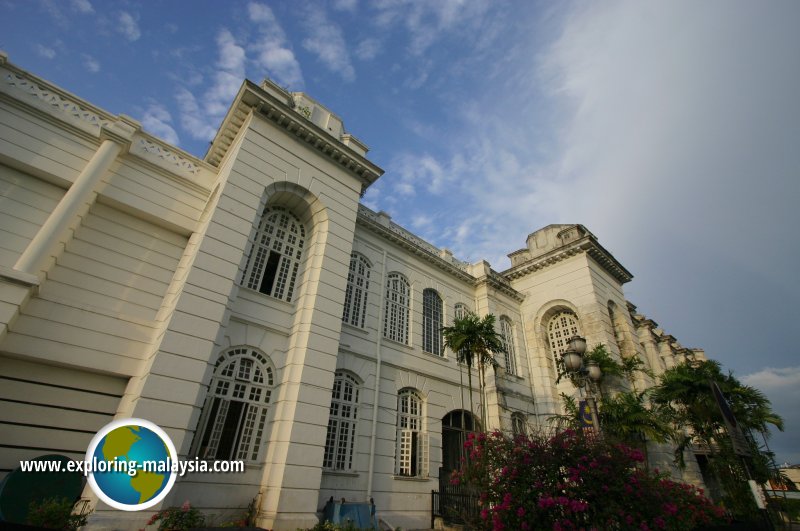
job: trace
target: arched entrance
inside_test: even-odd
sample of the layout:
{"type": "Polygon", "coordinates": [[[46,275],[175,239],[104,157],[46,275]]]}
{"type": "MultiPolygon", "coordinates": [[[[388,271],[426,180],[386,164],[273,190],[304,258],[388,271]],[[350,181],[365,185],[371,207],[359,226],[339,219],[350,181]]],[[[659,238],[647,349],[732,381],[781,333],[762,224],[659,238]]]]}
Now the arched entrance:
{"type": "Polygon", "coordinates": [[[477,423],[469,411],[462,410],[454,410],[445,415],[442,420],[442,468],[440,472],[440,478],[448,478],[451,472],[460,468],[461,464],[461,458],[464,454],[464,443],[466,440],[467,433],[475,431],[477,423]]]}

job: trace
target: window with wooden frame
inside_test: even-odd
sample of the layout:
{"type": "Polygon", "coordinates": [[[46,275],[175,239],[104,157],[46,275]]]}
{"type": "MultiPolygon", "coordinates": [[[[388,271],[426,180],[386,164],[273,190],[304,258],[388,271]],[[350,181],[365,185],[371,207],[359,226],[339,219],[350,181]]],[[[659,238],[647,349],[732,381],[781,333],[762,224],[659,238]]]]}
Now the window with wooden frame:
{"type": "Polygon", "coordinates": [[[426,288],[423,292],[423,351],[434,354],[438,356],[443,356],[442,335],[441,329],[443,325],[443,303],[441,298],[435,290],[426,288]]]}
{"type": "Polygon", "coordinates": [[[359,382],[353,375],[342,371],[337,371],[334,380],[323,460],[323,467],[328,470],[345,471],[350,471],[353,466],[359,394],[359,382]]]}
{"type": "Polygon", "coordinates": [[[305,243],[305,227],[295,215],[281,207],[267,207],[262,216],[251,247],[242,281],[243,286],[288,302],[292,301],[305,243]]]}
{"type": "Polygon", "coordinates": [[[408,345],[409,331],[410,295],[410,287],[409,283],[403,275],[395,272],[389,274],[387,278],[384,317],[383,336],[388,339],[408,345]]]}
{"type": "Polygon", "coordinates": [[[505,350],[504,355],[505,367],[506,373],[513,375],[517,375],[515,347],[513,332],[513,326],[510,319],[505,316],[501,316],[500,320],[500,334],[503,344],[505,350]]]}
{"type": "Polygon", "coordinates": [[[423,402],[419,394],[414,389],[405,389],[398,392],[396,456],[395,474],[399,476],[416,477],[427,477],[429,473],[429,439],[427,434],[424,430],[422,408],[423,402]]]}
{"type": "Polygon", "coordinates": [[[218,358],[201,416],[194,454],[202,459],[217,460],[235,460],[257,461],[264,441],[268,410],[274,385],[274,370],[266,356],[252,348],[238,347],[224,351],[218,358]]]}
{"type": "Polygon", "coordinates": [[[553,362],[557,366],[558,357],[564,353],[568,347],[569,339],[577,335],[581,335],[577,316],[572,311],[562,311],[551,318],[548,324],[548,336],[550,349],[553,362]]]}
{"type": "Polygon", "coordinates": [[[362,328],[365,328],[365,321],[367,310],[367,300],[368,296],[371,265],[365,257],[359,253],[353,252],[351,255],[342,319],[345,323],[362,328]]]}

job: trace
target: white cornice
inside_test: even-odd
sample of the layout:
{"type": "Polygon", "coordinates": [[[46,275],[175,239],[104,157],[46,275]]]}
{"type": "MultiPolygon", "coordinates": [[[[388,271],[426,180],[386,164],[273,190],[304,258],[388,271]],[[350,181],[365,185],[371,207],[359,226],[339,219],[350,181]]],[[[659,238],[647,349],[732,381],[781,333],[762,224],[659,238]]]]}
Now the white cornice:
{"type": "Polygon", "coordinates": [[[613,277],[621,283],[629,282],[634,276],[618,262],[606,249],[602,247],[592,235],[587,235],[580,239],[558,248],[543,255],[513,267],[499,274],[509,280],[520,278],[534,272],[548,267],[578,254],[585,253],[589,256],[613,277]]]}
{"type": "Polygon", "coordinates": [[[292,95],[286,92],[285,102],[269,92],[249,81],[245,80],[225,118],[204,159],[213,166],[219,166],[248,115],[252,112],[268,120],[299,140],[304,142],[360,180],[364,190],[383,174],[383,170],[349,147],[335,139],[325,131],[292,108],[292,95]]]}
{"type": "Polygon", "coordinates": [[[471,268],[470,264],[458,260],[425,241],[393,222],[389,218],[381,219],[381,215],[362,205],[359,206],[357,222],[367,229],[381,237],[407,250],[453,276],[474,286],[486,284],[495,289],[520,302],[524,299],[523,295],[513,288],[508,281],[495,271],[490,270],[484,275],[476,277],[469,272],[471,268]]]}

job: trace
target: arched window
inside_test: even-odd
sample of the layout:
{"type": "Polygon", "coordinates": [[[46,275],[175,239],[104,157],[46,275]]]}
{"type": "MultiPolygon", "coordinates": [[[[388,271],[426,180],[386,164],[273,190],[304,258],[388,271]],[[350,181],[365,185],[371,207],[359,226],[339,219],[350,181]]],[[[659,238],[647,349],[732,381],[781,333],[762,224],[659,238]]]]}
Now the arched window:
{"type": "Polygon", "coordinates": [[[443,323],[443,305],[442,300],[436,291],[432,289],[425,289],[423,292],[423,350],[439,356],[443,355],[441,330],[443,323]]]}
{"type": "Polygon", "coordinates": [[[369,282],[371,265],[367,259],[358,253],[353,252],[351,256],[342,320],[348,324],[364,328],[367,308],[367,299],[369,288],[369,282]]]}
{"type": "Polygon", "coordinates": [[[422,399],[414,389],[403,389],[398,394],[397,420],[396,459],[395,473],[401,476],[417,476],[426,477],[428,473],[428,451],[429,447],[427,435],[423,430],[422,399]]]}
{"type": "Polygon", "coordinates": [[[569,339],[576,335],[580,335],[580,330],[578,320],[574,313],[570,311],[562,311],[553,317],[548,324],[548,335],[552,357],[555,363],[558,357],[567,349],[569,339]]]}
{"type": "Polygon", "coordinates": [[[345,372],[337,371],[333,386],[323,463],[324,468],[332,470],[342,470],[347,471],[352,469],[357,417],[357,408],[359,396],[359,385],[355,377],[345,372]]]}
{"type": "Polygon", "coordinates": [[[202,459],[239,459],[256,461],[263,441],[268,409],[274,384],[274,371],[267,357],[251,348],[237,347],[223,352],[217,360],[207,399],[204,404],[195,454],[202,459]]]}
{"type": "Polygon", "coordinates": [[[505,351],[504,356],[506,373],[513,375],[517,375],[515,349],[512,323],[508,317],[502,316],[500,319],[500,333],[505,351]]]}
{"type": "Polygon", "coordinates": [[[469,313],[469,309],[465,304],[461,303],[456,303],[454,309],[454,320],[462,319],[469,313]]]}
{"type": "Polygon", "coordinates": [[[383,334],[385,338],[408,345],[410,299],[410,287],[408,281],[400,273],[390,273],[387,278],[386,293],[386,299],[384,313],[384,325],[383,334]]]}
{"type": "Polygon", "coordinates": [[[511,414],[512,429],[512,433],[514,437],[527,434],[527,423],[524,413],[516,412],[511,414]]]}
{"type": "Polygon", "coordinates": [[[305,228],[298,218],[282,207],[267,207],[260,221],[246,266],[242,284],[246,287],[288,302],[292,300],[305,241],[305,228]]]}

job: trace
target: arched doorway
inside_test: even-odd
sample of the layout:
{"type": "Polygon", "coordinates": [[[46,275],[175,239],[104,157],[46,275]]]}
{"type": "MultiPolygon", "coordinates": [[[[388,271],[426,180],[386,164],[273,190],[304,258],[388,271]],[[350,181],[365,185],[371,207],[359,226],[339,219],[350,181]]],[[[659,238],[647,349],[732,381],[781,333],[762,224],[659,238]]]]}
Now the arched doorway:
{"type": "Polygon", "coordinates": [[[460,468],[461,464],[461,458],[464,454],[464,444],[467,434],[476,430],[476,422],[470,412],[463,410],[454,410],[445,415],[442,420],[442,468],[440,472],[440,478],[448,478],[451,472],[460,468]]]}

